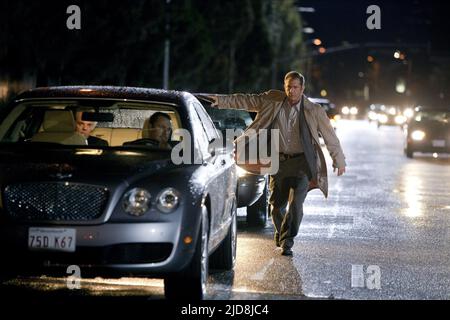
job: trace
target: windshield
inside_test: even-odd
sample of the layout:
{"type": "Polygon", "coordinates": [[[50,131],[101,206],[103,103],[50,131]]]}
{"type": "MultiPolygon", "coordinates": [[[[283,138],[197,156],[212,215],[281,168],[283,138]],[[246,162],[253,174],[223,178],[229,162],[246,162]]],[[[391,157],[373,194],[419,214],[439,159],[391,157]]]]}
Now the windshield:
{"type": "Polygon", "coordinates": [[[205,107],[205,109],[210,116],[214,123],[217,129],[223,131],[227,129],[240,129],[244,130],[252,123],[252,119],[249,112],[242,110],[234,110],[218,109],[210,107],[205,107]]]}
{"type": "Polygon", "coordinates": [[[323,107],[329,117],[331,118],[338,114],[335,104],[331,103],[329,100],[325,99],[310,98],[311,101],[320,105],[323,107]]]}
{"type": "Polygon", "coordinates": [[[113,102],[105,107],[105,103],[99,104],[94,101],[68,101],[29,101],[18,104],[3,118],[0,124],[0,143],[47,143],[76,146],[111,147],[144,147],[156,149],[163,148],[170,149],[172,145],[180,140],[180,136],[175,135],[173,130],[182,128],[180,117],[176,106],[153,103],[135,103],[113,102]]]}

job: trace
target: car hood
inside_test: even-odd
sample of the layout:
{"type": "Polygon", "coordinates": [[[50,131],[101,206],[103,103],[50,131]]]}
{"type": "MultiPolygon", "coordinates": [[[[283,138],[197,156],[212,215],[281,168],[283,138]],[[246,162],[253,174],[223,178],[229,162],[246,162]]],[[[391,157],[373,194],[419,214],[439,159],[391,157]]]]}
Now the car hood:
{"type": "Polygon", "coordinates": [[[0,145],[0,183],[15,181],[69,180],[88,181],[103,181],[98,179],[115,180],[143,174],[148,175],[174,167],[170,159],[170,151],[159,151],[115,149],[65,148],[57,147],[39,148],[31,144],[10,146],[0,145]]]}

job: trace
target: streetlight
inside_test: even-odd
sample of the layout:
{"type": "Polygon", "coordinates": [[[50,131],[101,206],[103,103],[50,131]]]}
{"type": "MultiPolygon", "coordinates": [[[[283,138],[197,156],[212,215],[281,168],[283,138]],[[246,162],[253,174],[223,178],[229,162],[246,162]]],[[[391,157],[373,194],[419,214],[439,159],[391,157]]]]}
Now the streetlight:
{"type": "Polygon", "coordinates": [[[316,10],[312,7],[297,7],[298,12],[305,12],[314,13],[315,11],[316,10]]]}
{"type": "Polygon", "coordinates": [[[306,34],[310,34],[314,33],[314,29],[310,27],[305,27],[304,29],[303,27],[303,32],[306,34]]]}
{"type": "Polygon", "coordinates": [[[406,89],[406,84],[404,79],[400,78],[397,80],[396,87],[396,92],[401,93],[401,94],[405,93],[406,89]]]}
{"type": "Polygon", "coordinates": [[[320,46],[322,43],[323,42],[319,39],[317,38],[313,40],[313,44],[317,46],[320,46]]]}

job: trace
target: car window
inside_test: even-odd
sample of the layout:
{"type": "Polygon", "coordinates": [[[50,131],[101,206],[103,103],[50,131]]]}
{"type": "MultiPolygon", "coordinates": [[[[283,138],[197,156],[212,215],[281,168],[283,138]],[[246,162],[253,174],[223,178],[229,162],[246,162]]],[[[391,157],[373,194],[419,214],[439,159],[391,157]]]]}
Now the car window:
{"type": "Polygon", "coordinates": [[[193,103],[193,105],[200,119],[208,139],[208,141],[212,141],[214,139],[218,139],[219,137],[217,130],[208,114],[206,112],[203,107],[200,103],[193,103]]]}
{"type": "MultiPolygon", "coordinates": [[[[145,138],[145,130],[148,126],[148,119],[156,112],[161,112],[169,116],[171,121],[172,131],[182,127],[181,119],[179,113],[175,107],[156,103],[114,103],[107,107],[95,107],[95,103],[83,102],[83,107],[79,106],[78,101],[49,101],[36,103],[30,102],[22,103],[14,107],[0,124],[0,142],[18,143],[23,142],[35,142],[37,135],[41,138],[45,135],[45,139],[39,139],[39,141],[62,143],[60,139],[66,139],[70,133],[74,133],[75,117],[76,111],[85,110],[91,112],[95,111],[112,115],[112,122],[97,122],[95,128],[89,135],[108,141],[109,146],[114,147],[118,146],[122,147],[125,143],[145,138]],[[50,120],[50,115],[55,118],[50,120]]],[[[172,135],[170,140],[179,142],[180,136],[172,135]]]]}
{"type": "Polygon", "coordinates": [[[213,121],[215,125],[219,130],[230,129],[240,129],[245,130],[253,121],[251,116],[249,112],[244,110],[224,109],[219,109],[206,106],[205,105],[205,109],[213,121]]]}
{"type": "Polygon", "coordinates": [[[332,118],[336,115],[338,114],[335,104],[334,104],[327,99],[315,98],[309,98],[312,102],[316,103],[322,106],[329,117],[332,118]]]}
{"type": "Polygon", "coordinates": [[[209,144],[209,140],[201,120],[196,110],[195,109],[194,104],[191,104],[192,108],[190,110],[190,115],[192,123],[193,130],[194,136],[194,143],[197,147],[200,153],[202,158],[204,158],[209,154],[208,149],[209,144]]]}

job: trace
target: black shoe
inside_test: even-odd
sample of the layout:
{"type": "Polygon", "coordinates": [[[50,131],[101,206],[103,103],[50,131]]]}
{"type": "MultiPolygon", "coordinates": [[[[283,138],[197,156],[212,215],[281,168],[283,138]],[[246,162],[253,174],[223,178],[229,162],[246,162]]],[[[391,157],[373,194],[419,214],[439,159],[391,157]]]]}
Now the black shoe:
{"type": "Polygon", "coordinates": [[[279,240],[279,237],[275,235],[274,238],[275,243],[276,247],[281,247],[281,244],[279,240]]]}
{"type": "Polygon", "coordinates": [[[282,249],[281,255],[286,256],[291,256],[293,255],[293,251],[289,248],[283,248],[283,251],[282,249]]]}

